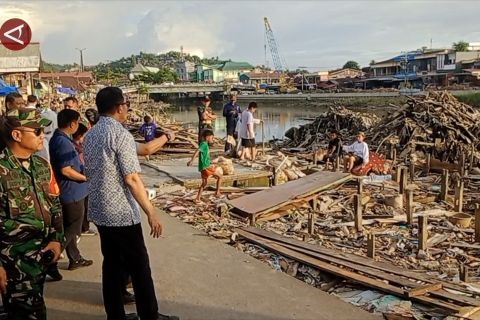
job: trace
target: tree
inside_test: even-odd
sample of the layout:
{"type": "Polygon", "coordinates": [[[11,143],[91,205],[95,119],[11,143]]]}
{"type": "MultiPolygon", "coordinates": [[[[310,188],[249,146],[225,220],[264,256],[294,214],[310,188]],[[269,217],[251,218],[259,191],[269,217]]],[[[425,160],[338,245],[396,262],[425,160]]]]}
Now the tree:
{"type": "Polygon", "coordinates": [[[177,74],[175,72],[168,68],[161,68],[158,72],[154,73],[155,72],[147,72],[140,75],[139,74],[138,80],[142,81],[146,83],[156,84],[160,84],[166,82],[176,82],[177,78],[177,74]]]}
{"type": "Polygon", "coordinates": [[[376,63],[375,60],[371,60],[369,64],[370,65],[374,65],[376,63]]]}
{"type": "Polygon", "coordinates": [[[463,52],[468,51],[469,43],[465,41],[461,40],[457,42],[455,42],[453,43],[452,48],[456,51],[463,52]]]}
{"type": "Polygon", "coordinates": [[[343,67],[344,69],[347,68],[353,69],[360,70],[360,65],[355,61],[350,60],[345,63],[343,67]]]}

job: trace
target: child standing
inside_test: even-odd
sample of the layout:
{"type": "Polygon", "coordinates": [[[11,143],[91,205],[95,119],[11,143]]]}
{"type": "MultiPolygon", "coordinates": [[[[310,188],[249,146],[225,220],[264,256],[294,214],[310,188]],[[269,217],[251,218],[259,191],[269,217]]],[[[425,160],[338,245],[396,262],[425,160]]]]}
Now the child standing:
{"type": "Polygon", "coordinates": [[[202,182],[195,200],[196,203],[201,203],[201,195],[205,187],[206,187],[209,176],[213,176],[217,180],[216,187],[216,191],[215,195],[218,196],[220,195],[220,188],[222,175],[216,172],[216,168],[214,164],[218,162],[218,159],[211,160],[209,150],[209,144],[213,143],[214,135],[212,130],[206,129],[203,130],[201,135],[202,139],[199,145],[198,149],[194,154],[191,159],[187,164],[188,166],[192,165],[194,159],[199,155],[198,170],[201,172],[202,182]]]}
{"type": "MultiPolygon", "coordinates": [[[[139,132],[144,138],[146,143],[147,143],[155,139],[155,136],[157,127],[150,116],[146,115],[144,118],[144,122],[141,127],[140,126],[139,132]]],[[[145,160],[149,161],[150,157],[147,155],[145,160]]]]}

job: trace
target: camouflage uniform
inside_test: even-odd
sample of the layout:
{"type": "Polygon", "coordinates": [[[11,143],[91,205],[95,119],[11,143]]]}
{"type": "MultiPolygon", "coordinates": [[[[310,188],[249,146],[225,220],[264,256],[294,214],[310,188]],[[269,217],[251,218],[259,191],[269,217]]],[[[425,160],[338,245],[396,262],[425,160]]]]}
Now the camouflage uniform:
{"type": "MultiPolygon", "coordinates": [[[[33,154],[23,166],[7,147],[0,154],[0,264],[7,272],[7,292],[2,298],[5,308],[9,315],[8,319],[22,320],[29,319],[46,319],[46,309],[43,297],[43,287],[45,280],[45,268],[41,262],[41,249],[51,241],[64,242],[61,208],[58,197],[50,194],[50,185],[51,173],[48,161],[33,154]]],[[[33,121],[41,125],[41,119],[31,116],[27,116],[21,122],[23,127],[33,121]]]]}

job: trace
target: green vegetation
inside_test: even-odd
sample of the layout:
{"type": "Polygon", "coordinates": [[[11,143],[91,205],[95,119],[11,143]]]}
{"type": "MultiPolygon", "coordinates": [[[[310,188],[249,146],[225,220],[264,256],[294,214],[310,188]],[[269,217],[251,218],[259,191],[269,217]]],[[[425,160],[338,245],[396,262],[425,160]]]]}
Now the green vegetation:
{"type": "Polygon", "coordinates": [[[468,51],[469,43],[462,40],[461,41],[455,42],[453,43],[452,48],[457,51],[462,52],[468,51]]]}
{"type": "Polygon", "coordinates": [[[480,107],[480,92],[465,92],[467,93],[463,93],[455,94],[456,98],[460,101],[475,107],[480,107]]]}
{"type": "Polygon", "coordinates": [[[355,61],[351,60],[345,63],[343,67],[344,69],[347,68],[359,70],[361,69],[359,63],[355,61]]]}
{"type": "Polygon", "coordinates": [[[176,82],[178,77],[177,76],[177,75],[172,69],[163,67],[159,71],[155,73],[151,72],[143,73],[142,75],[138,76],[138,80],[145,83],[158,84],[160,84],[166,82],[176,82]]]}

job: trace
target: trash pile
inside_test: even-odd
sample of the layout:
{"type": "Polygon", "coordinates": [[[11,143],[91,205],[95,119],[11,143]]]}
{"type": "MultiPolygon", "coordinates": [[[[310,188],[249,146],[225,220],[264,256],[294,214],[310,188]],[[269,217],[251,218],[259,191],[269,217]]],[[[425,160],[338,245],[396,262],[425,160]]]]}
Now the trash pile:
{"type": "Polygon", "coordinates": [[[284,135],[290,140],[285,143],[284,148],[304,148],[307,150],[314,150],[321,146],[324,146],[328,140],[328,134],[330,130],[335,129],[340,132],[341,136],[345,139],[353,137],[360,131],[367,131],[375,125],[381,119],[375,114],[355,112],[341,106],[329,107],[329,110],[316,118],[313,122],[299,127],[291,127],[284,135]]]}
{"type": "MultiPolygon", "coordinates": [[[[454,163],[459,160],[461,152],[471,152],[472,148],[477,151],[479,145],[480,123],[480,112],[468,105],[460,102],[454,96],[446,92],[429,92],[427,96],[420,98],[410,97],[407,103],[402,107],[398,106],[398,111],[386,117],[369,132],[369,140],[378,145],[384,141],[399,147],[400,157],[410,153],[413,149],[430,153],[433,157],[442,161],[454,163]]],[[[479,153],[474,156],[479,158],[479,153]]]]}

